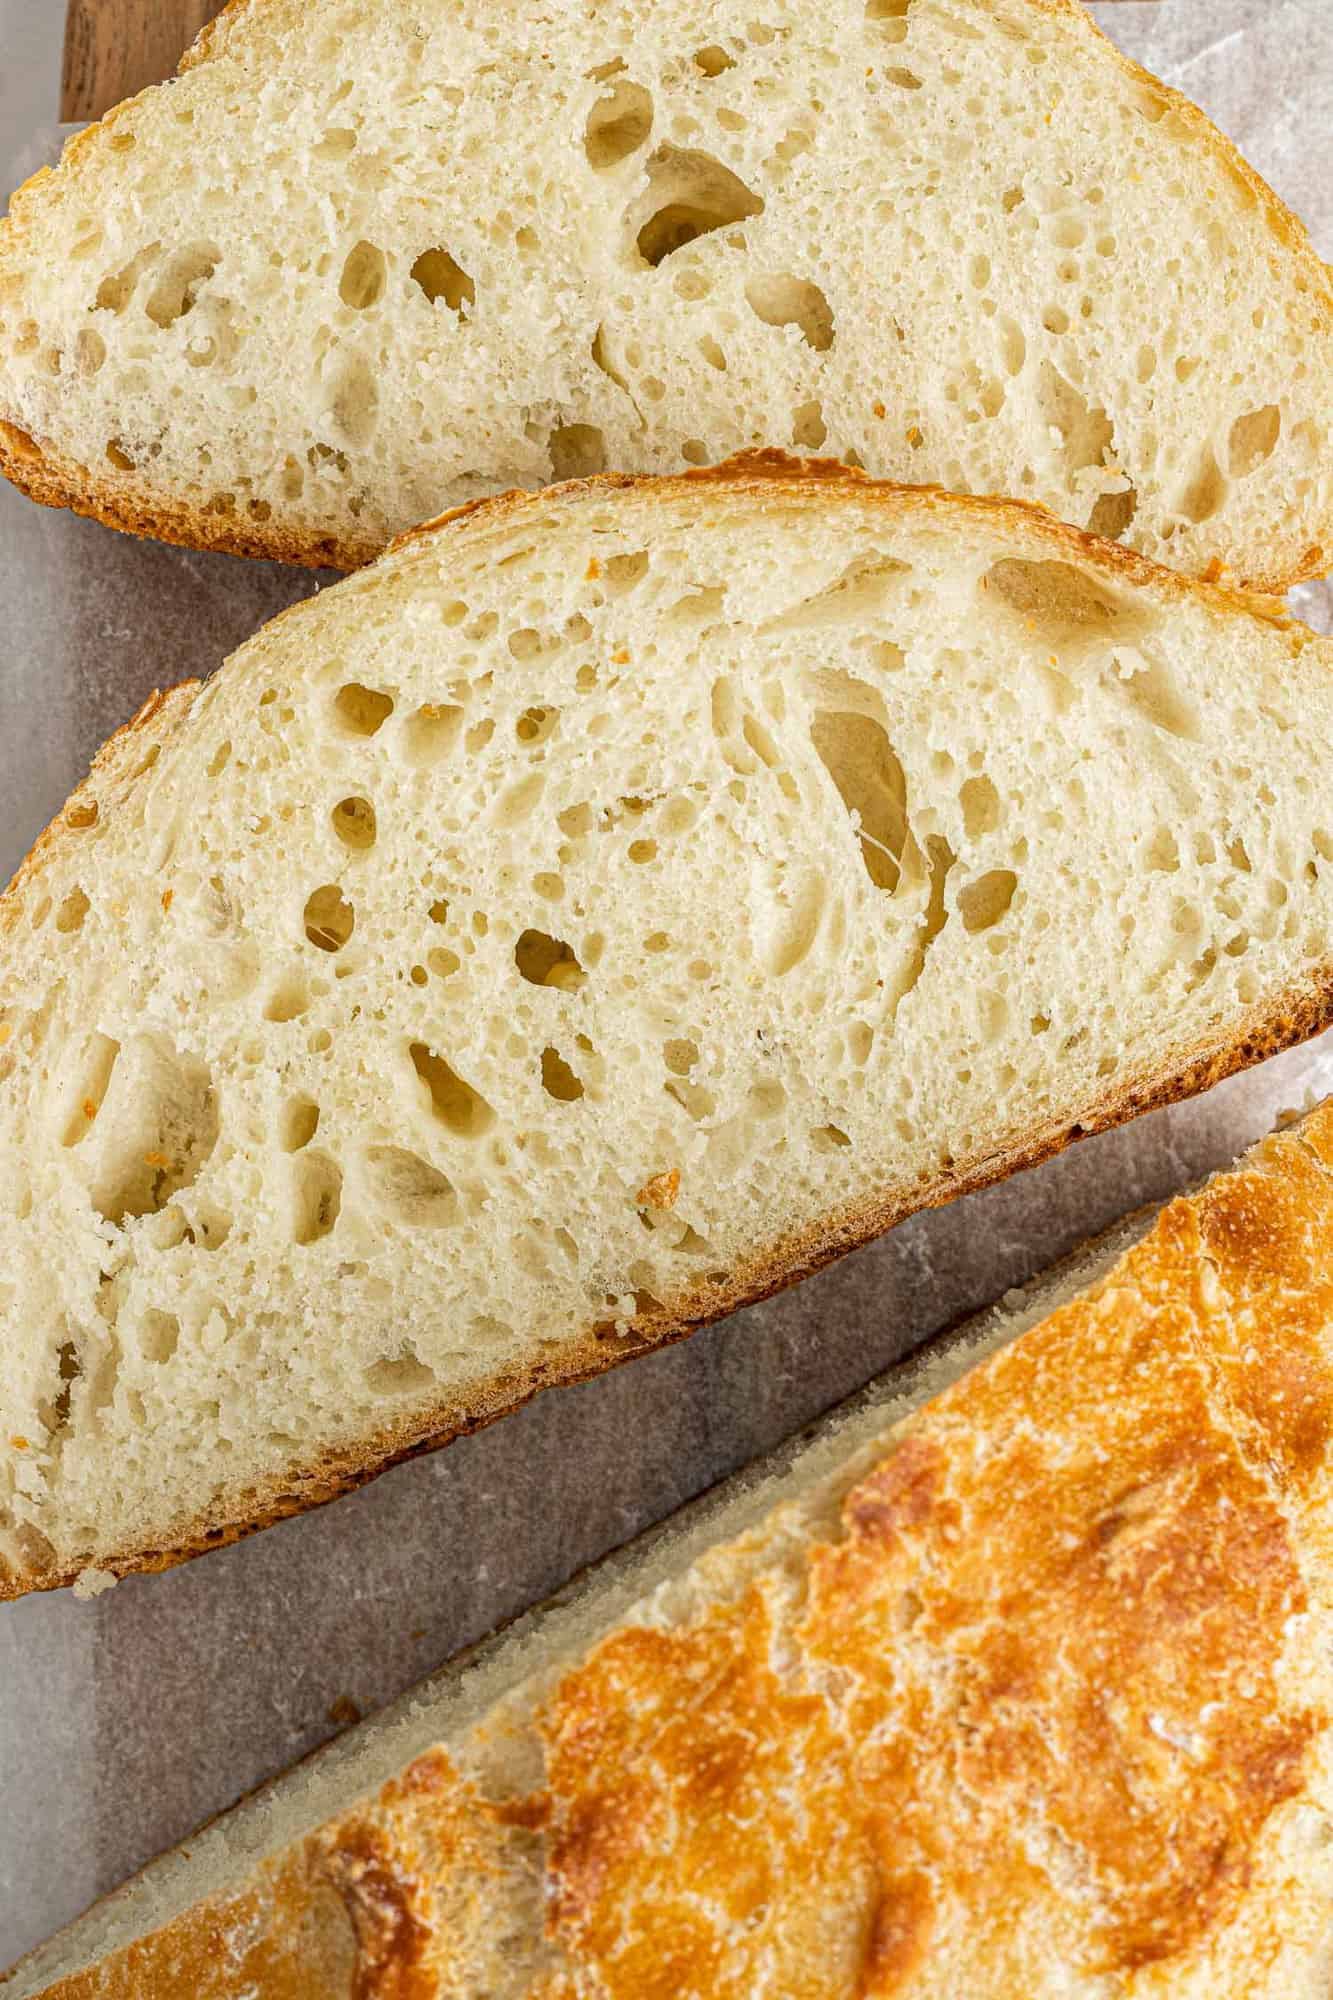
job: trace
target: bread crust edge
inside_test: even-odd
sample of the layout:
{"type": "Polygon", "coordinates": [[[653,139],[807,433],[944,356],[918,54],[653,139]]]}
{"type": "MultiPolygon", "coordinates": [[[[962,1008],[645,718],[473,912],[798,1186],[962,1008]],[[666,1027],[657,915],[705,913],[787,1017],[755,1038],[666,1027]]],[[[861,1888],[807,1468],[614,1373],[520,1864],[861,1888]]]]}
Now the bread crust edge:
{"type": "MultiPolygon", "coordinates": [[[[330,535],[302,537],[276,526],[213,513],[128,474],[112,481],[50,443],[34,438],[0,409],[0,475],[38,504],[71,511],[122,532],[189,548],[314,568],[356,569],[378,556],[384,546],[371,538],[355,540],[330,535]]],[[[1185,125],[1188,135],[1261,208],[1273,237],[1307,272],[1333,338],[1333,268],[1319,257],[1305,225],[1199,106],[1121,51],[1089,15],[1081,0],[1022,0],[1029,8],[1088,34],[1102,60],[1111,60],[1126,76],[1158,98],[1185,125]]],[[[1236,573],[1243,589],[1276,595],[1325,575],[1333,548],[1333,518],[1322,523],[1322,537],[1308,543],[1282,567],[1236,573]]],[[[242,28],[244,15],[279,0],[230,0],[182,55],[175,77],[150,89],[169,88],[177,78],[226,54],[229,37],[242,28]]],[[[0,256],[7,240],[23,237],[25,201],[55,169],[44,167],[20,186],[0,222],[0,256]]],[[[94,144],[138,98],[128,98],[68,142],[65,159],[94,144]]],[[[714,473],[735,460],[701,470],[714,473]]]]}
{"type": "Polygon", "coordinates": [[[964,1168],[942,1174],[911,1197],[888,1192],[751,1258],[735,1272],[733,1285],[718,1294],[683,1293],[660,1315],[628,1321],[625,1335],[593,1328],[567,1341],[555,1360],[500,1372],[406,1426],[326,1456],[306,1474],[261,1488],[242,1517],[219,1505],[183,1522],[172,1543],[94,1555],[61,1569],[0,1581],[0,1602],[71,1585],[90,1567],[115,1577],[160,1572],[337,1499],[399,1465],[437,1450],[516,1411],[539,1393],[592,1379],[638,1356],[680,1342],[702,1327],[787,1289],[922,1210],[943,1206],[1051,1158],[1075,1142],[1205,1091],[1227,1077],[1333,1027],[1333,958],[1310,991],[1290,991],[1253,1014],[1240,1030],[1216,1046],[1197,1046],[1182,1062],[1104,1098],[1076,1122],[1055,1121],[1035,1137],[1005,1146],[964,1168]]]}
{"type": "MultiPolygon", "coordinates": [[[[35,1590],[65,1588],[91,1568],[117,1576],[160,1571],[326,1503],[411,1459],[424,1455],[515,1411],[540,1391],[592,1379],[631,1358],[684,1339],[699,1328],[780,1292],[926,1208],[943,1206],[1053,1156],[1075,1141],[1190,1096],[1333,1025],[1333,956],[1307,982],[1255,1007],[1225,1037],[1195,1042],[1173,1062],[1100,1098],[1075,1121],[1053,1121],[1035,1135],[1012,1139],[910,1191],[892,1188],[765,1248],[737,1266],[729,1288],[680,1292],[653,1316],[624,1321],[625,1333],[590,1326],[564,1343],[554,1359],[498,1372],[405,1423],[328,1453],[304,1472],[273,1481],[181,1520],[170,1541],[113,1552],[91,1550],[78,1561],[0,1578],[0,1603],[35,1590]]],[[[387,558],[466,524],[504,524],[523,509],[575,503],[590,493],[643,489],[653,499],[700,487],[783,492],[815,503],[830,493],[896,510],[980,515],[1120,580],[1233,616],[1255,616],[1271,624],[1295,654],[1318,639],[1288,618],[1279,600],[1176,575],[1138,554],[1066,524],[1033,503],[879,483],[834,461],[800,461],[772,450],[744,454],[719,466],[660,476],[609,474],[536,491],[518,489],[465,504],[397,539],[387,558]]],[[[185,720],[201,685],[189,680],[154,696],[100,750],[87,777],[36,841],[0,900],[0,940],[18,919],[17,896],[31,886],[104,780],[120,777],[148,737],[166,746],[185,720]]],[[[301,602],[278,616],[300,616],[301,602]]]]}

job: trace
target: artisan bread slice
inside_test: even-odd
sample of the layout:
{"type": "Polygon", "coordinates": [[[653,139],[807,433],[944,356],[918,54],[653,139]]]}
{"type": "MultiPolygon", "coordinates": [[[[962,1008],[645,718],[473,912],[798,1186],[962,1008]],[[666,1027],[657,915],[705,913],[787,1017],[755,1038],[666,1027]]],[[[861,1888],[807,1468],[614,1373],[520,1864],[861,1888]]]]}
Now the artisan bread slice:
{"type": "Polygon", "coordinates": [[[967,501],[764,460],[667,480],[596,480],[470,508],[264,628],[205,689],[179,688],[111,744],[0,907],[0,1442],[6,1591],[154,1563],[318,1499],[391,1459],[750,1300],[897,1221],[1314,1031],[1333,1014],[1333,815],[1326,786],[1333,692],[1330,644],[1012,503],[967,501]]]}
{"type": "Polygon", "coordinates": [[[1327,1919],[1333,1888],[1333,1629],[1327,1552],[1333,1523],[1333,1113],[1327,1106],[1200,1191],[1135,1224],[872,1389],[797,1444],[596,1569],[566,1593],[162,1860],[18,1969],[13,2000],[254,2000],[406,1993],[470,2000],[889,1996],[897,2000],[1103,2000],[1113,1992],[1173,2000],[1299,2000],[1327,1992],[1327,1919]]]}
{"type": "Polygon", "coordinates": [[[314,563],[359,564],[417,521],[474,496],[600,470],[669,471],[758,445],[818,449],[882,476],[1027,497],[1190,573],[1228,564],[1241,580],[1276,590],[1333,562],[1333,287],[1301,228],[1195,108],[1121,57],[1073,0],[655,0],[498,11],[489,0],[234,0],[174,82],[122,106],[16,198],[0,241],[0,463],[31,494],[166,539],[314,563]]]}

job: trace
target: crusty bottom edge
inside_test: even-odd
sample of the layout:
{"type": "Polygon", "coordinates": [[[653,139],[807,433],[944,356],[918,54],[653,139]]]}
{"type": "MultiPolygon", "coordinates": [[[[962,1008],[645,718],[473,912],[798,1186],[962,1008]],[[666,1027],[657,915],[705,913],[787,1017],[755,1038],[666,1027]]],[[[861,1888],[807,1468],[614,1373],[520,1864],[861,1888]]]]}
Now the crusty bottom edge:
{"type": "Polygon", "coordinates": [[[182,1522],[171,1546],[143,1546],[115,1554],[91,1552],[62,1568],[0,1580],[0,1601],[70,1585],[90,1567],[117,1577],[162,1571],[215,1548],[228,1546],[284,1519],[326,1504],[400,1464],[443,1447],[515,1411],[541,1391],[589,1380],[638,1355],[683,1340],[699,1328],[780,1292],[923,1210],[945,1205],[1055,1155],[1080,1138],[1113,1128],[1145,1112],[1197,1095],[1231,1075],[1311,1038],[1333,1024],[1333,963],[1330,959],[1300,991],[1289,991],[1251,1014],[1224,1042],[1196,1044],[1193,1054],[1144,1081],[1106,1096],[1072,1122],[1052,1121],[1035,1137],[1006,1143],[964,1168],[940,1174],[911,1194],[896,1189],[758,1254],[740,1267],[726,1292],[685,1293],[661,1313],[619,1323],[627,1329],[597,1328],[572,1337],[552,1358],[499,1372],[400,1430],[331,1452],[318,1465],[182,1522]],[[231,1510],[242,1504],[250,1509],[242,1518],[231,1510]]]}

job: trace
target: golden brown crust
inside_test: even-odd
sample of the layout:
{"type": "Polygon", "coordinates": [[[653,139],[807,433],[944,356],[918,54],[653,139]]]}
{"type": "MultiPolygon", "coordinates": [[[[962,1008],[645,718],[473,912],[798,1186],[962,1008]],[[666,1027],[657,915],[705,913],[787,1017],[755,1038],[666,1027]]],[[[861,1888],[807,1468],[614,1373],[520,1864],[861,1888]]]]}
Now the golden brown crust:
{"type": "MultiPolygon", "coordinates": [[[[0,473],[38,504],[69,509],[121,531],[174,544],[309,567],[353,570],[381,552],[375,541],[330,535],[301,537],[271,522],[242,521],[159,491],[132,471],[112,476],[79,463],[48,440],[37,440],[11,422],[0,420],[0,473]]],[[[1318,256],[1305,226],[1198,106],[1123,53],[1095,23],[1080,0],[1024,0],[1033,9],[1064,20],[1074,32],[1091,36],[1102,59],[1114,64],[1174,116],[1203,151],[1261,208],[1275,239],[1301,266],[1329,330],[1333,334],[1333,269],[1318,256]]],[[[1240,578],[1246,588],[1276,595],[1326,574],[1333,551],[1333,520],[1328,521],[1323,535],[1278,569],[1259,568],[1240,578]]],[[[243,16],[276,0],[230,0],[180,59],[177,77],[224,55],[231,36],[243,28],[243,16]]],[[[53,169],[41,168],[12,196],[9,217],[0,220],[0,234],[22,235],[25,225],[24,209],[53,169]]],[[[92,146],[137,99],[126,100],[68,142],[67,156],[92,146]]]]}
{"type": "MultiPolygon", "coordinates": [[[[648,1599],[510,1693],[505,1710],[414,1761],[382,1790],[273,1855],[243,1880],[97,1965],[44,1989],[52,2000],[436,2000],[493,1989],[533,2000],[701,2000],[753,1991],[808,2000],[901,2000],[959,1992],[1006,2000],[1097,1991],[1282,1996],[1319,1990],[1282,1953],[1327,1933],[1319,1833],[1331,1738],[1328,1611],[1320,1592],[1333,1492],[1333,1104],[1177,1202],[1106,1273],[848,1462],[838,1512],[758,1530],[758,1559],[714,1545],[677,1616],[648,1599]],[[478,1751],[517,1728],[542,1752],[537,1788],[517,1794],[478,1775],[478,1751]]],[[[799,1457],[777,1500],[800,1504],[811,1484],[799,1457]]]]}
{"type": "MultiPolygon", "coordinates": [[[[1256,1007],[1216,1037],[1179,1050],[1170,1065],[1098,1099],[1076,1121],[1008,1135],[986,1153],[941,1171],[931,1183],[884,1189],[875,1199],[762,1249],[734,1269],[729,1285],[678,1293],[651,1316],[588,1328],[536,1362],[501,1372],[398,1427],[325,1455],[318,1463],[181,1522],[169,1545],[98,1554],[40,1574],[0,1577],[0,1600],[72,1584],[89,1562],[117,1576],[163,1569],[336,1498],[405,1460],[425,1454],[514,1411],[541,1390],[589,1379],[640,1353],[685,1338],[699,1327],[781,1291],[924,1208],[940,1206],[1047,1159],[1075,1140],[1208,1089],[1215,1082],[1333,1026],[1333,955],[1304,985],[1256,1007]]],[[[784,494],[815,505],[837,497],[893,513],[965,514],[1034,541],[1046,551],[1172,601],[1200,602],[1229,616],[1258,616],[1274,624],[1295,655],[1315,638],[1266,597],[1175,575],[1136,553],[1067,525],[1031,503],[876,482],[833,461],[799,461],[770,449],[742,455],[722,465],[659,477],[607,474],[536,493],[518,490],[465,504],[397,539],[385,560],[427,539],[477,526],[503,525],[526,509],[576,503],[589,493],[643,491],[655,503],[704,489],[784,494]]],[[[106,747],[63,813],[41,837],[0,904],[0,936],[15,921],[18,895],[34,882],[59,836],[70,832],[70,816],[97,796],[105,774],[120,773],[138,732],[150,730],[164,741],[184,720],[197,684],[189,683],[151,701],[106,747]]],[[[300,603],[282,616],[301,616],[300,603]]]]}

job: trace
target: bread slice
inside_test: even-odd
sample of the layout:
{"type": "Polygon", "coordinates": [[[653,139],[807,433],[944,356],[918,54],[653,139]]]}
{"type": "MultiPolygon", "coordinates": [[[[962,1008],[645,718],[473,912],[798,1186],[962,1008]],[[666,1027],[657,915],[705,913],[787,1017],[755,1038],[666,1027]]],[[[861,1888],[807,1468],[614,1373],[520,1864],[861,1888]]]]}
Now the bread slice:
{"type": "Polygon", "coordinates": [[[1241,580],[1276,591],[1333,563],[1333,284],[1302,229],[1196,108],[1121,57],[1075,0],[659,0],[497,11],[491,0],[235,0],[172,83],[122,106],[16,197],[0,241],[0,463],[33,496],[184,543],[350,568],[418,521],[481,494],[600,470],[670,471],[758,445],[821,451],[884,476],[1028,498],[1191,573],[1227,564],[1241,580]]]}
{"type": "Polygon", "coordinates": [[[264,2000],[380,1994],[538,2000],[894,1995],[894,2000],[1101,2000],[1114,1993],[1168,2000],[1294,2000],[1326,1993],[1333,1759],[1329,1537],[1333,1524],[1333,1108],[1326,1106],[1197,1193],[1137,1222],[913,1364],[896,1368],[804,1439],[588,1574],[570,1590],[160,1861],[18,1969],[13,2000],[264,2000]]]}
{"type": "Polygon", "coordinates": [[[341,1484],[776,1288],[893,1223],[1299,1039],[1333,1019],[1333,675],[1330,643],[1012,503],[967,501],[764,460],[663,480],[604,479],[480,503],[266,626],[205,688],[177,688],[113,740],[0,905],[0,1262],[4,1591],[155,1564],[329,1495],[341,1484]]]}

